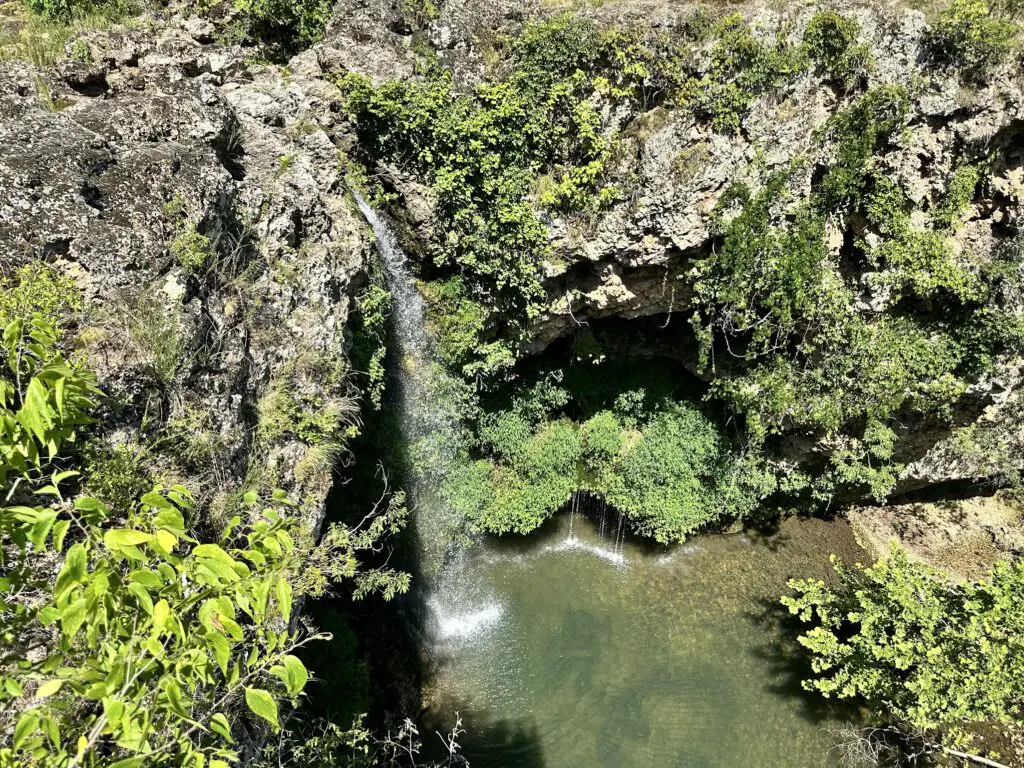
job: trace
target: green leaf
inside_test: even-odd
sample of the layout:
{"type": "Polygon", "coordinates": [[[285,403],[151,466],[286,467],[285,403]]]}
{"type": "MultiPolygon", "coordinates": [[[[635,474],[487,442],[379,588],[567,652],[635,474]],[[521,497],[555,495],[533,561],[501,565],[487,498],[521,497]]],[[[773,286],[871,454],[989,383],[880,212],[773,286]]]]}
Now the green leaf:
{"type": "Polygon", "coordinates": [[[180,687],[176,681],[172,678],[167,678],[163,686],[167,701],[172,711],[180,717],[187,719],[189,715],[184,703],[180,687]]]}
{"type": "Polygon", "coordinates": [[[117,551],[125,547],[133,546],[146,543],[152,539],[152,535],[144,532],[132,529],[115,529],[107,531],[104,535],[104,543],[109,549],[117,551]]]}
{"type": "Polygon", "coordinates": [[[69,639],[73,637],[86,619],[86,613],[87,601],[85,597],[81,597],[71,603],[60,611],[60,617],[62,632],[69,639]]]}
{"type": "Polygon", "coordinates": [[[45,682],[40,685],[36,692],[36,697],[41,699],[46,698],[55,694],[61,689],[65,681],[61,679],[53,679],[45,682]]]}
{"type": "Polygon", "coordinates": [[[170,612],[169,605],[165,599],[160,599],[155,605],[153,611],[153,622],[155,630],[162,631],[164,628],[170,612]]]}
{"type": "Polygon", "coordinates": [[[60,553],[63,548],[65,538],[70,527],[70,520],[59,520],[53,525],[52,536],[53,549],[60,553]]]}
{"type": "Polygon", "coordinates": [[[230,657],[230,648],[227,638],[223,635],[214,631],[207,636],[207,641],[210,646],[212,652],[215,660],[222,672],[226,677],[228,670],[228,665],[230,657]]]}
{"type": "Polygon", "coordinates": [[[231,728],[229,722],[223,713],[217,712],[212,716],[210,724],[211,730],[224,738],[229,743],[234,743],[231,733],[231,728]]]}
{"type": "Polygon", "coordinates": [[[52,423],[52,411],[50,407],[48,393],[45,386],[39,378],[32,378],[27,388],[23,404],[16,417],[23,427],[35,437],[40,443],[45,443],[47,432],[52,423]]]}
{"type": "Polygon", "coordinates": [[[271,724],[275,730],[280,730],[280,725],[278,719],[278,706],[276,701],[270,693],[262,689],[245,687],[245,696],[246,704],[252,712],[271,724]]]}
{"type": "Polygon", "coordinates": [[[18,719],[13,736],[12,745],[15,750],[22,748],[30,735],[38,726],[39,720],[39,713],[33,710],[25,713],[18,719]]]}
{"type": "Polygon", "coordinates": [[[279,607],[285,621],[289,621],[292,607],[292,586],[283,578],[276,583],[276,591],[279,607]]]}
{"type": "Polygon", "coordinates": [[[308,671],[299,659],[292,655],[284,655],[282,659],[282,665],[276,665],[269,671],[279,678],[285,685],[289,695],[293,697],[301,693],[308,681],[308,671]]]}
{"type": "Polygon", "coordinates": [[[143,610],[148,614],[152,614],[154,610],[154,605],[150,595],[144,586],[136,582],[130,582],[127,586],[127,590],[137,598],[143,610]]]}
{"type": "Polygon", "coordinates": [[[69,590],[85,579],[87,564],[87,555],[85,547],[82,543],[76,543],[68,551],[64,565],[58,575],[54,590],[54,597],[59,602],[63,600],[69,590]]]}

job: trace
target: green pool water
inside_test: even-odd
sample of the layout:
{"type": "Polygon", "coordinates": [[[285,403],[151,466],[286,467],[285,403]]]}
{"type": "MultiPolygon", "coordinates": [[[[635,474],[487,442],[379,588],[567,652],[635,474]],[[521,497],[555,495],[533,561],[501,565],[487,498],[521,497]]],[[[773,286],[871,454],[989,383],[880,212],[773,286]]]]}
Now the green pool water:
{"type": "Polygon", "coordinates": [[[617,552],[614,541],[599,538],[596,523],[576,517],[571,538],[568,519],[563,515],[533,536],[486,541],[470,549],[458,570],[467,588],[434,600],[433,673],[428,696],[427,726],[442,729],[459,713],[467,730],[461,742],[473,768],[807,768],[836,765],[831,728],[850,714],[826,711],[823,701],[801,691],[798,680],[806,670],[776,602],[793,576],[828,576],[830,552],[852,561],[863,557],[845,522],[790,519],[772,534],[707,535],[669,550],[627,540],[617,552]]]}

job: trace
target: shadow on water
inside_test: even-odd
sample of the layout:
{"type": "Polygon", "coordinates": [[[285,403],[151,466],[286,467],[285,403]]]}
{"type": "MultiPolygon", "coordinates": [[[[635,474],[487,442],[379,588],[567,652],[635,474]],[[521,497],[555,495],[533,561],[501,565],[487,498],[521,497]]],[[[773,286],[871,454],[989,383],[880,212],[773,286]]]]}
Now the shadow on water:
{"type": "MultiPolygon", "coordinates": [[[[512,721],[508,720],[488,721],[484,717],[476,716],[462,722],[467,731],[458,740],[461,754],[474,766],[481,768],[547,768],[536,723],[530,717],[512,721]]],[[[424,733],[424,755],[428,758],[439,759],[447,754],[443,748],[440,734],[444,735],[446,725],[449,729],[452,724],[440,724],[428,734],[424,733]]]]}
{"type": "Polygon", "coordinates": [[[761,641],[748,650],[770,673],[770,681],[765,687],[770,693],[793,702],[800,717],[814,725],[825,725],[830,722],[859,720],[858,708],[850,703],[826,698],[803,687],[803,681],[814,677],[810,655],[798,642],[798,636],[808,629],[777,600],[760,597],[757,601],[757,609],[746,613],[744,618],[758,628],[761,641]]]}

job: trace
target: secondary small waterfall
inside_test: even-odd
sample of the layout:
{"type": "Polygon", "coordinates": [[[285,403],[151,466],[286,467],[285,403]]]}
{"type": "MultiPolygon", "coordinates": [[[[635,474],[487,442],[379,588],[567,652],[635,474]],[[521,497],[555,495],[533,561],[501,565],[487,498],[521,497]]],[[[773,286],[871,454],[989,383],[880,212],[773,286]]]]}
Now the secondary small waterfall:
{"type": "Polygon", "coordinates": [[[392,337],[398,365],[394,373],[395,396],[402,438],[407,450],[405,488],[414,520],[421,571],[420,587],[433,616],[428,631],[436,643],[473,635],[500,620],[502,608],[463,570],[463,522],[439,492],[452,469],[460,459],[461,415],[454,394],[459,386],[433,356],[433,341],[427,327],[426,307],[409,266],[408,260],[389,225],[367,203],[354,188],[351,194],[374,233],[383,264],[386,283],[392,297],[391,308],[392,337]]]}

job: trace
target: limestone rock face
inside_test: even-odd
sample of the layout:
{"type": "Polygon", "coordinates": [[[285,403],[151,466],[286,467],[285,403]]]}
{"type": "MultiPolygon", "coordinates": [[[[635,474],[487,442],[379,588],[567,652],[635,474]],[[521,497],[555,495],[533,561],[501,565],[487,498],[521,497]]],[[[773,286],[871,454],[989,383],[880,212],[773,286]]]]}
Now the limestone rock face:
{"type": "MultiPolygon", "coordinates": [[[[417,51],[426,46],[451,71],[456,90],[468,93],[495,64],[496,41],[545,8],[531,0],[475,0],[432,4],[431,17],[410,21],[408,4],[392,0],[339,0],[323,41],[281,66],[254,64],[251,50],[215,42],[220,31],[207,20],[169,14],[139,27],[81,34],[72,42],[77,57],[45,71],[15,62],[0,66],[0,255],[6,265],[37,257],[61,263],[78,276],[91,309],[83,335],[107,389],[125,405],[109,420],[139,424],[156,408],[161,425],[187,424],[219,446],[216,466],[206,462],[207,498],[243,481],[258,463],[277,484],[300,486],[321,500],[329,478],[300,483],[294,474],[305,448],[287,435],[269,445],[258,439],[260,403],[283,379],[297,396],[322,397],[337,407],[346,398],[344,330],[372,250],[372,239],[346,196],[342,154],[357,148],[332,79],[351,70],[380,81],[420,76],[417,51]],[[175,318],[155,342],[145,322],[155,304],[175,318]],[[191,268],[182,247],[198,242],[193,234],[207,239],[209,262],[191,268]]],[[[642,115],[606,115],[619,141],[609,181],[623,193],[609,209],[585,218],[538,212],[548,228],[552,257],[540,266],[548,296],[522,351],[534,355],[600,319],[643,319],[687,331],[693,293],[692,263],[719,246],[719,201],[735,181],[757,188],[771,171],[797,165],[797,191],[807,191],[831,159],[817,138],[852,97],[819,72],[809,71],[754,103],[736,135],[716,132],[686,109],[657,107],[642,115]]],[[[912,95],[912,117],[906,130],[891,139],[879,170],[893,178],[925,209],[943,196],[958,159],[994,156],[993,175],[949,245],[972,262],[983,265],[1009,233],[1020,230],[1024,174],[1024,81],[1009,61],[982,87],[964,88],[955,76],[930,67],[923,78],[925,18],[914,10],[850,6],[876,61],[870,84],[899,84],[912,95]]],[[[1010,361],[964,397],[954,429],[914,424],[903,441],[910,462],[900,489],[992,476],[991,460],[958,454],[958,429],[980,425],[997,445],[1018,445],[1016,436],[997,434],[1020,390],[1022,362],[1010,361]]],[[[430,187],[405,168],[383,162],[377,171],[400,196],[392,211],[411,257],[424,258],[438,233],[430,187]]],[[[633,1],[580,10],[597,18],[674,29],[693,7],[633,1]]],[[[768,36],[784,28],[799,36],[814,8],[774,10],[754,4],[742,10],[768,36]]],[[[861,278],[855,309],[876,314],[890,308],[891,291],[867,271],[861,278]]],[[[794,462],[828,450],[805,435],[792,435],[794,462]]],[[[848,246],[843,228],[834,226],[827,242],[836,255],[848,246]]],[[[855,222],[856,236],[871,244],[881,235],[855,222]]]]}
{"type": "Polygon", "coordinates": [[[187,467],[167,466],[165,472],[185,471],[206,503],[239,487],[256,472],[261,483],[292,488],[319,509],[330,483],[330,472],[295,472],[307,448],[289,433],[260,438],[260,401],[274,386],[336,406],[348,396],[345,328],[372,246],[363,222],[348,200],[331,132],[337,93],[326,80],[302,76],[303,65],[320,75],[316,52],[306,53],[293,70],[248,64],[242,49],[213,45],[207,23],[173,19],[152,29],[86,33],[74,45],[88,49],[90,64],[68,62],[46,72],[18,63],[0,65],[0,259],[5,267],[41,257],[72,272],[83,289],[88,307],[79,333],[103,388],[117,407],[105,416],[104,426],[114,443],[138,427],[168,434],[182,452],[191,442],[210,448],[187,467]],[[202,264],[192,265],[182,254],[191,238],[206,256],[202,264]]]}

